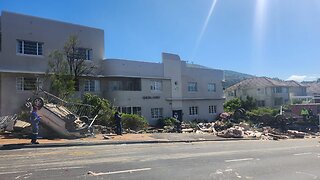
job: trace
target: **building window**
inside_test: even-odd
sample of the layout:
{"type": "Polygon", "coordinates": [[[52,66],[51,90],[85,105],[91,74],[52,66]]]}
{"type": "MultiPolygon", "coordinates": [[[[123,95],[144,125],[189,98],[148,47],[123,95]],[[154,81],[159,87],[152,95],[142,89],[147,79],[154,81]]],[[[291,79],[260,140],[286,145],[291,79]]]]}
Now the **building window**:
{"type": "Polygon", "coordinates": [[[133,114],[136,114],[141,116],[141,107],[132,107],[132,110],[133,114]]]}
{"type": "Polygon", "coordinates": [[[92,60],[92,49],[82,48],[78,48],[78,51],[79,59],[88,60],[92,60]]]}
{"type": "Polygon", "coordinates": [[[17,40],[17,53],[21,54],[32,55],[43,55],[43,44],[44,43],[31,41],[17,40]]]}
{"type": "Polygon", "coordinates": [[[289,91],[287,87],[274,87],[273,89],[273,93],[288,93],[288,91],[289,91]]]}
{"type": "Polygon", "coordinates": [[[274,100],[274,104],[275,106],[279,106],[283,104],[283,98],[275,98],[274,100]]]}
{"type": "Polygon", "coordinates": [[[208,86],[208,92],[216,92],[216,84],[214,83],[209,83],[208,86]]]}
{"type": "Polygon", "coordinates": [[[151,108],[151,117],[155,119],[158,119],[163,117],[163,108],[151,108]]]}
{"type": "Polygon", "coordinates": [[[193,107],[189,107],[189,115],[198,115],[198,107],[196,106],[191,106],[193,107]]]}
{"type": "Polygon", "coordinates": [[[151,86],[150,87],[151,91],[161,91],[162,89],[162,81],[151,81],[151,86]]]}
{"type": "Polygon", "coordinates": [[[128,114],[134,114],[142,116],[141,115],[141,107],[116,107],[117,111],[121,113],[128,114]]]}
{"type": "Polygon", "coordinates": [[[259,107],[265,107],[265,101],[263,100],[256,100],[256,105],[259,107]]]}
{"type": "Polygon", "coordinates": [[[258,88],[257,90],[257,94],[260,95],[264,95],[265,93],[265,89],[263,88],[258,88]]]}
{"type": "Polygon", "coordinates": [[[234,92],[233,91],[229,91],[228,94],[228,96],[234,96],[234,92]]]}
{"type": "Polygon", "coordinates": [[[210,105],[209,108],[209,114],[216,114],[217,112],[217,106],[215,105],[210,105]]]}
{"type": "Polygon", "coordinates": [[[38,89],[42,88],[42,81],[38,78],[31,78],[19,77],[17,78],[16,79],[16,90],[21,91],[25,91],[40,90],[38,89]]]}
{"type": "Polygon", "coordinates": [[[188,91],[191,92],[196,92],[197,90],[197,83],[195,82],[189,82],[188,85],[188,91]]]}
{"type": "Polygon", "coordinates": [[[84,89],[84,91],[91,92],[99,91],[99,89],[100,81],[98,80],[85,80],[84,89]]]}
{"type": "Polygon", "coordinates": [[[108,82],[108,86],[110,91],[141,91],[141,79],[139,78],[120,78],[117,80],[113,80],[108,82]]]}

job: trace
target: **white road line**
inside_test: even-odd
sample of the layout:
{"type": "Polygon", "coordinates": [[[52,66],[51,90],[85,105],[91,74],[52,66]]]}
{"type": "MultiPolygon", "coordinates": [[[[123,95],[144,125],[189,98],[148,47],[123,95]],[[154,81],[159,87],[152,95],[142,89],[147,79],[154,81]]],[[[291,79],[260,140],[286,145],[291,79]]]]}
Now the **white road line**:
{"type": "Polygon", "coordinates": [[[229,160],[225,160],[225,162],[233,162],[246,161],[250,161],[255,159],[253,158],[245,158],[241,159],[235,159],[229,160]]]}
{"type": "Polygon", "coordinates": [[[140,169],[135,169],[127,170],[117,171],[102,173],[95,173],[91,171],[88,172],[88,174],[95,176],[108,175],[115,174],[126,173],[130,173],[134,172],[143,171],[151,170],[151,168],[144,168],[140,169]]]}
{"type": "Polygon", "coordinates": [[[79,169],[84,167],[55,167],[57,168],[53,168],[39,169],[35,170],[38,171],[46,171],[55,170],[59,170],[74,169],[79,169]]]}
{"type": "Polygon", "coordinates": [[[292,154],[295,156],[308,155],[313,154],[310,152],[306,152],[308,153],[302,153],[292,154]]]}
{"type": "Polygon", "coordinates": [[[9,174],[14,174],[21,173],[25,173],[28,171],[14,171],[10,172],[0,172],[0,175],[9,174]]]}
{"type": "Polygon", "coordinates": [[[296,172],[297,174],[301,174],[313,177],[313,179],[317,179],[319,177],[313,174],[302,172],[296,172]]]}

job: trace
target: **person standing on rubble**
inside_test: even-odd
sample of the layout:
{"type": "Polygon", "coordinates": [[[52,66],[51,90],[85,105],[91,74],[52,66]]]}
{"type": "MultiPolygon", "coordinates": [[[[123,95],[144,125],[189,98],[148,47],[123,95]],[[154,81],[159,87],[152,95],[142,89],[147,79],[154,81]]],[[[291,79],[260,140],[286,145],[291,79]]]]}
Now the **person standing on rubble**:
{"type": "Polygon", "coordinates": [[[119,112],[116,112],[114,116],[114,117],[116,124],[116,134],[118,135],[122,135],[122,123],[121,114],[120,116],[119,112]]]}
{"type": "Polygon", "coordinates": [[[39,131],[39,124],[41,119],[39,115],[38,117],[37,111],[39,110],[39,107],[35,105],[33,105],[31,109],[30,122],[32,126],[32,130],[31,141],[32,144],[39,144],[39,142],[37,140],[38,135],[39,131]]]}

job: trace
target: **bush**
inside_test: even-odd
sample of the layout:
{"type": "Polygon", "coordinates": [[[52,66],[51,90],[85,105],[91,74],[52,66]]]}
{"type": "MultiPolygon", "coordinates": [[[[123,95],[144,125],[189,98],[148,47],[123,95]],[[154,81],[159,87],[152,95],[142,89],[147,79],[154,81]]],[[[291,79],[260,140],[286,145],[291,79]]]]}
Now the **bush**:
{"type": "Polygon", "coordinates": [[[169,118],[160,119],[157,121],[157,125],[155,125],[159,128],[163,128],[165,126],[174,126],[176,122],[176,119],[172,117],[167,117],[169,118]]]}
{"type": "Polygon", "coordinates": [[[148,123],[146,119],[144,117],[133,114],[123,114],[122,117],[123,128],[126,129],[130,129],[136,131],[140,130],[145,129],[148,127],[148,123]]]}

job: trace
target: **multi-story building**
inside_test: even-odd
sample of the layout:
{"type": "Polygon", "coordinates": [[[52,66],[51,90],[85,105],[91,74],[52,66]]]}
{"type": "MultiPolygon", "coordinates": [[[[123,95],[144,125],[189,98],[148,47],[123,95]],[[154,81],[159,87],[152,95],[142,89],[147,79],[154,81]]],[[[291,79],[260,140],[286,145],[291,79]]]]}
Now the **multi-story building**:
{"type": "Polygon", "coordinates": [[[285,104],[290,104],[293,98],[298,97],[306,96],[306,87],[297,82],[293,81],[285,81],[272,79],[264,77],[259,77],[255,78],[252,78],[244,80],[230,87],[225,90],[226,100],[230,100],[236,98],[246,99],[247,96],[254,98],[256,101],[257,106],[262,107],[278,107],[285,104]]]}
{"type": "Polygon", "coordinates": [[[158,118],[170,117],[177,112],[179,119],[188,120],[198,119],[213,120],[217,114],[222,112],[224,99],[222,85],[223,71],[186,63],[180,59],[178,55],[162,53],[162,63],[155,63],[116,59],[104,59],[104,30],[29,16],[6,12],[2,12],[0,19],[0,115],[18,113],[25,100],[32,95],[34,91],[41,86],[45,89],[49,88],[45,82],[44,76],[48,69],[49,54],[55,50],[62,50],[70,35],[77,35],[81,43],[81,48],[85,53],[88,63],[93,63],[98,67],[92,76],[83,77],[79,85],[79,96],[86,92],[94,93],[107,99],[122,112],[139,114],[147,118],[152,125],[158,118]]]}

